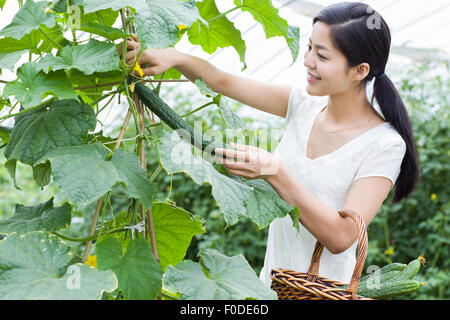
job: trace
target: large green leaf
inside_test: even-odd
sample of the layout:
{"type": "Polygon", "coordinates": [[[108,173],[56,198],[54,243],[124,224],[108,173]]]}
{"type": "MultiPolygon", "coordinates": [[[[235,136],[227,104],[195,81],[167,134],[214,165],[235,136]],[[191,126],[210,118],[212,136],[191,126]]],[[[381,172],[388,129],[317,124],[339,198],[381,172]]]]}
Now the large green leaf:
{"type": "Polygon", "coordinates": [[[11,71],[15,71],[14,70],[15,65],[21,57],[26,51],[22,50],[23,51],[19,51],[12,53],[0,53],[0,73],[1,75],[1,70],[2,68],[7,69],[11,71]]]}
{"type": "Polygon", "coordinates": [[[21,39],[24,35],[28,34],[33,30],[38,30],[41,25],[47,26],[48,28],[52,28],[56,23],[56,15],[51,12],[46,12],[45,8],[48,6],[49,2],[45,1],[35,2],[31,1],[27,1],[17,13],[14,17],[11,23],[1,30],[0,31],[1,36],[11,37],[15,39],[21,39]]]}
{"type": "Polygon", "coordinates": [[[261,179],[249,180],[239,177],[239,180],[244,184],[253,187],[253,192],[250,198],[247,200],[246,205],[247,215],[257,224],[261,227],[267,227],[273,219],[283,217],[288,213],[291,217],[293,225],[299,231],[299,220],[300,212],[298,207],[290,205],[278,196],[278,195],[267,181],[261,179]]]}
{"type": "Polygon", "coordinates": [[[51,28],[47,28],[44,24],[40,28],[44,33],[40,31],[36,30],[32,30],[29,34],[24,35],[21,39],[17,39],[10,37],[5,37],[0,39],[0,52],[9,53],[24,50],[28,50],[35,54],[39,55],[43,52],[51,52],[53,48],[58,48],[66,45],[70,42],[64,37],[62,28],[59,24],[51,28]]]}
{"type": "Polygon", "coordinates": [[[294,63],[296,60],[298,56],[300,48],[300,42],[299,44],[300,34],[300,28],[296,26],[293,26],[289,25],[288,29],[288,33],[285,37],[285,39],[288,45],[291,55],[293,59],[292,63],[294,63]]]}
{"type": "Polygon", "coordinates": [[[117,288],[117,277],[110,271],[100,272],[89,266],[81,264],[69,265],[73,257],[70,251],[70,246],[55,236],[41,231],[37,231],[21,235],[13,232],[0,242],[0,299],[11,299],[15,300],[24,299],[73,300],[83,300],[100,299],[103,292],[111,292],[117,288]]]}
{"type": "Polygon", "coordinates": [[[50,159],[54,181],[59,185],[63,194],[74,203],[80,206],[84,206],[91,202],[96,200],[113,188],[116,184],[121,183],[124,185],[124,191],[128,196],[139,199],[147,209],[151,208],[153,200],[157,190],[157,185],[149,181],[144,170],[140,165],[136,155],[125,151],[119,148],[110,157],[111,151],[98,142],[94,144],[56,148],[49,151],[41,160],[50,159]]]}
{"type": "Polygon", "coordinates": [[[181,1],[175,0],[146,0],[147,6],[137,11],[135,19],[137,34],[141,42],[143,48],[164,48],[174,45],[179,39],[179,25],[183,25],[189,28],[196,20],[201,19],[194,0],[181,1]]]}
{"type": "Polygon", "coordinates": [[[46,163],[40,163],[36,165],[32,166],[33,174],[33,178],[38,186],[44,187],[45,186],[49,184],[51,179],[51,166],[49,161],[44,162],[46,163]]]}
{"type": "Polygon", "coordinates": [[[125,253],[122,242],[118,239],[114,237],[106,237],[96,244],[96,252],[99,270],[112,270],[116,275],[119,281],[119,288],[123,293],[126,299],[130,299],[134,300],[141,299],[156,299],[161,290],[162,284],[162,270],[153,255],[148,241],[143,238],[139,238],[129,241],[125,253]]]}
{"type": "Polygon", "coordinates": [[[290,49],[293,61],[297,60],[299,49],[299,28],[297,27],[289,26],[286,20],[282,18],[278,15],[278,10],[272,4],[272,0],[234,0],[235,6],[240,6],[242,11],[246,11],[250,13],[256,21],[261,24],[267,38],[278,36],[284,37],[290,49]]]}
{"type": "Polygon", "coordinates": [[[118,10],[127,7],[131,7],[136,9],[140,9],[145,7],[144,0],[84,0],[84,7],[85,13],[95,12],[103,9],[107,9],[118,10]]]}
{"type": "Polygon", "coordinates": [[[53,5],[53,10],[56,12],[60,13],[64,13],[67,12],[67,4],[69,4],[69,6],[82,6],[83,4],[83,0],[52,0],[52,2],[56,4],[53,5]]]}
{"type": "Polygon", "coordinates": [[[82,104],[75,100],[54,100],[35,109],[29,111],[21,115],[16,116],[14,128],[4,154],[7,159],[17,159],[26,164],[34,164],[48,151],[56,147],[79,145],[85,143],[87,140],[89,130],[94,130],[96,126],[96,117],[91,105],[82,104]]]}
{"type": "Polygon", "coordinates": [[[182,172],[190,176],[199,185],[206,183],[211,185],[213,197],[221,211],[228,226],[232,225],[238,222],[240,217],[248,217],[261,228],[265,228],[276,218],[283,217],[290,213],[294,226],[298,226],[298,208],[285,203],[267,182],[259,179],[255,180],[247,180],[241,177],[230,177],[218,172],[211,163],[198,156],[193,154],[191,145],[183,141],[174,131],[172,134],[165,132],[161,138],[158,147],[159,159],[162,166],[168,174],[172,174],[182,172]],[[265,201],[262,203],[258,201],[265,201]]]}
{"type": "Polygon", "coordinates": [[[87,75],[76,69],[74,69],[70,72],[69,79],[75,88],[84,102],[92,104],[93,102],[102,97],[104,92],[113,90],[113,87],[119,83],[123,80],[123,76],[122,72],[118,70],[106,72],[95,72],[91,75],[87,75]]]}
{"type": "Polygon", "coordinates": [[[194,22],[187,32],[189,40],[192,44],[200,45],[205,52],[212,54],[219,48],[223,48],[231,46],[235,49],[245,67],[245,56],[246,46],[244,41],[241,36],[241,32],[235,28],[233,23],[231,22],[224,16],[217,18],[220,14],[214,0],[206,0],[196,3],[202,19],[209,20],[214,19],[206,25],[201,22],[194,22]]]}
{"type": "Polygon", "coordinates": [[[48,54],[39,61],[37,69],[38,71],[42,70],[47,73],[51,70],[56,71],[56,70],[67,69],[67,70],[76,69],[87,75],[93,74],[95,72],[106,72],[115,70],[119,70],[119,59],[116,48],[113,44],[103,42],[93,39],[91,39],[87,44],[83,45],[64,47],[61,52],[61,55],[56,57],[50,54],[48,54]]]}
{"type": "Polygon", "coordinates": [[[86,13],[84,8],[82,6],[81,11],[82,13],[80,22],[81,24],[82,25],[86,23],[99,23],[105,26],[113,26],[115,22],[116,22],[119,15],[119,11],[118,10],[106,9],[88,13],[86,13]]]}
{"type": "Polygon", "coordinates": [[[25,109],[31,107],[38,105],[42,102],[43,99],[49,95],[53,95],[63,99],[76,99],[77,97],[76,92],[73,90],[72,85],[69,81],[65,72],[61,71],[52,72],[47,74],[37,71],[37,63],[26,63],[19,68],[17,73],[18,79],[7,84],[6,85],[3,92],[3,96],[6,97],[14,95],[16,99],[20,101],[25,109]]]}
{"type": "Polygon", "coordinates": [[[86,23],[85,23],[80,26],[80,30],[86,32],[99,35],[109,40],[113,41],[122,38],[124,38],[128,35],[125,33],[120,29],[115,28],[108,26],[106,26],[100,23],[90,22],[86,23]]]}
{"type": "Polygon", "coordinates": [[[21,234],[36,231],[55,231],[61,228],[68,226],[71,220],[71,206],[66,203],[59,207],[54,207],[53,202],[53,196],[51,199],[44,203],[39,204],[35,206],[25,206],[18,204],[15,205],[15,212],[13,216],[7,219],[0,220],[0,233],[9,233],[16,232],[21,234]]]}
{"type": "Polygon", "coordinates": [[[163,202],[155,202],[152,209],[156,241],[161,266],[164,271],[168,264],[174,265],[183,260],[184,256],[193,236],[197,234],[207,232],[199,218],[186,211],[182,208],[174,206],[171,204],[163,202]]]}
{"type": "Polygon", "coordinates": [[[173,292],[181,293],[181,298],[188,300],[228,300],[249,299],[276,300],[277,296],[275,292],[264,285],[258,278],[254,271],[242,255],[228,257],[213,249],[206,249],[200,252],[200,264],[188,260],[181,262],[174,267],[169,265],[163,277],[163,287],[173,292]]]}

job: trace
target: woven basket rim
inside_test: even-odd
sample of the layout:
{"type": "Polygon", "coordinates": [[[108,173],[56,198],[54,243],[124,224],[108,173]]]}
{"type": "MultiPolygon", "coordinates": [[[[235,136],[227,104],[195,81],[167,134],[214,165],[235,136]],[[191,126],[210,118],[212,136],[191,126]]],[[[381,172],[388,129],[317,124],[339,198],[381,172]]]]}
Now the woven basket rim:
{"type": "Polygon", "coordinates": [[[338,210],[338,213],[343,218],[347,217],[351,218],[358,228],[358,252],[356,262],[351,279],[349,284],[334,280],[318,275],[320,259],[324,246],[317,240],[313,252],[309,269],[306,273],[283,268],[275,268],[271,270],[270,277],[272,281],[271,288],[275,290],[279,297],[291,297],[299,300],[311,298],[314,300],[321,299],[344,300],[358,300],[363,299],[374,300],[357,295],[360,278],[366,257],[368,245],[367,232],[364,220],[355,211],[347,209],[338,210]]]}

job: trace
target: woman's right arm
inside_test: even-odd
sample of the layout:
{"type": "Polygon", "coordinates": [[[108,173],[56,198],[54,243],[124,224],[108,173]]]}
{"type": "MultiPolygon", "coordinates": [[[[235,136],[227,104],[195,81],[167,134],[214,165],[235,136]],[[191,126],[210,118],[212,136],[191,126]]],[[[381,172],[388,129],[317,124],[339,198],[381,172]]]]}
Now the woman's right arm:
{"type": "Polygon", "coordinates": [[[282,117],[286,116],[289,97],[291,89],[291,86],[274,85],[232,74],[222,71],[203,59],[177,51],[174,48],[176,58],[174,67],[182,73],[187,78],[193,82],[201,77],[209,87],[214,91],[222,94],[247,105],[263,111],[269,113],[282,117]]]}
{"type": "MultiPolygon", "coordinates": [[[[236,75],[225,72],[215,67],[207,61],[191,55],[183,53],[173,48],[168,48],[164,49],[148,49],[144,50],[140,57],[139,62],[141,66],[146,65],[143,69],[144,74],[148,76],[157,75],[162,73],[171,67],[175,68],[182,73],[185,77],[193,82],[201,77],[209,87],[214,91],[229,97],[242,103],[263,111],[269,113],[282,117],[286,116],[288,103],[291,87],[287,86],[270,84],[236,75]]],[[[127,43],[128,50],[126,56],[127,64],[132,65],[140,50],[140,44],[134,36],[134,40],[129,40],[127,43]]]]}

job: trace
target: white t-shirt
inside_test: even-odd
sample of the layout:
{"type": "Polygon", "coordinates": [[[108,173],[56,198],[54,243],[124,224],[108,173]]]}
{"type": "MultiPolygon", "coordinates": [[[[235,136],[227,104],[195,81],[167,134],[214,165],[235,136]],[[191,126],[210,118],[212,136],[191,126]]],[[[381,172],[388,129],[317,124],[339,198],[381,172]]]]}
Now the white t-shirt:
{"type": "MultiPolygon", "coordinates": [[[[337,211],[341,209],[349,189],[356,180],[363,177],[376,176],[381,176],[389,178],[394,186],[400,172],[401,163],[406,151],[406,145],[402,137],[390,123],[386,122],[366,131],[333,152],[314,159],[307,158],[306,151],[308,140],[312,127],[317,116],[327,103],[328,97],[310,96],[305,89],[294,87],[290,94],[286,118],[287,122],[286,130],[274,153],[290,170],[302,185],[325,204],[337,211]]],[[[301,223],[299,232],[293,227],[290,215],[273,221],[269,228],[268,239],[264,265],[259,278],[269,287],[271,283],[270,272],[273,268],[285,268],[306,273],[309,267],[314,247],[317,240],[301,223]]],[[[337,254],[331,254],[325,247],[321,257],[319,269],[319,275],[345,283],[349,283],[355,266],[357,241],[343,253],[337,254]]]]}

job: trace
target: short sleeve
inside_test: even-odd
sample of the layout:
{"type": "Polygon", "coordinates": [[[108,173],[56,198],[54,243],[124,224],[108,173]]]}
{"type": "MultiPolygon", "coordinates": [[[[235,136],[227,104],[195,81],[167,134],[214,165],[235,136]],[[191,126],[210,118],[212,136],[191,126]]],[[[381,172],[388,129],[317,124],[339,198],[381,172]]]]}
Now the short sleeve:
{"type": "Polygon", "coordinates": [[[289,98],[287,111],[286,116],[286,120],[288,124],[302,108],[305,104],[306,99],[308,95],[305,89],[300,87],[293,87],[291,90],[289,98]]]}
{"type": "Polygon", "coordinates": [[[402,161],[406,152],[406,145],[403,139],[399,136],[398,138],[381,144],[382,138],[378,140],[378,144],[376,147],[372,147],[370,152],[363,160],[355,175],[354,181],[361,178],[373,176],[380,176],[385,177],[391,180],[393,185],[394,185],[400,173],[402,161]]]}

